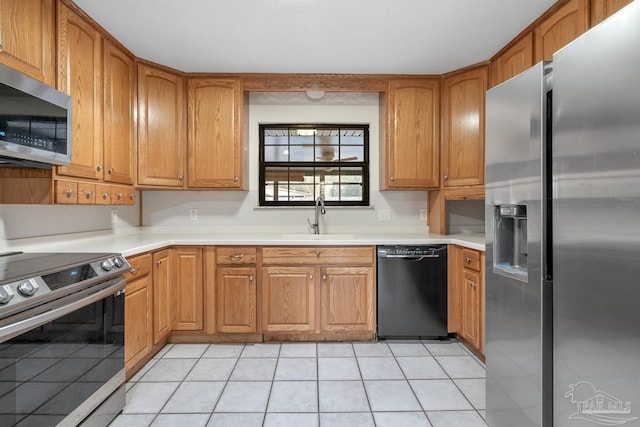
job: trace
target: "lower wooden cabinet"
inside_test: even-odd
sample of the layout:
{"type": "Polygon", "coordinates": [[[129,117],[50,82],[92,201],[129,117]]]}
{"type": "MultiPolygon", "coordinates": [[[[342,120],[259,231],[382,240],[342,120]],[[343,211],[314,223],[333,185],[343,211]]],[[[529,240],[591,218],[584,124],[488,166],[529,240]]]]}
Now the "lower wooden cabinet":
{"type": "Polygon", "coordinates": [[[448,252],[449,267],[448,288],[448,329],[450,333],[456,333],[468,345],[479,354],[483,354],[484,330],[484,262],[485,256],[484,252],[461,247],[456,245],[449,245],[448,252]]]}
{"type": "Polygon", "coordinates": [[[262,318],[262,327],[264,332],[309,332],[315,330],[316,326],[315,318],[317,277],[315,268],[302,266],[274,266],[262,268],[262,280],[261,284],[263,320],[262,318]]]}
{"type": "Polygon", "coordinates": [[[128,261],[132,267],[130,272],[126,274],[125,307],[125,367],[127,371],[137,364],[151,351],[153,343],[152,308],[153,304],[152,287],[152,254],[144,254],[139,256],[129,258],[128,261]]]}
{"type": "Polygon", "coordinates": [[[203,330],[203,265],[202,248],[198,247],[178,247],[171,249],[172,260],[170,260],[174,265],[173,271],[174,275],[172,280],[175,288],[172,299],[173,316],[175,322],[172,329],[177,330],[203,330]]]}
{"type": "Polygon", "coordinates": [[[375,330],[374,314],[375,300],[374,292],[375,288],[373,267],[328,267],[322,269],[321,325],[322,331],[351,331],[358,330],[371,331],[375,330]]]}
{"type": "Polygon", "coordinates": [[[157,344],[167,337],[171,331],[173,323],[171,304],[172,274],[170,254],[170,249],[153,252],[153,330],[154,344],[157,344]]]}
{"type": "Polygon", "coordinates": [[[257,284],[255,267],[221,267],[216,270],[216,296],[217,320],[218,332],[225,333],[255,333],[257,329],[257,284]]]}

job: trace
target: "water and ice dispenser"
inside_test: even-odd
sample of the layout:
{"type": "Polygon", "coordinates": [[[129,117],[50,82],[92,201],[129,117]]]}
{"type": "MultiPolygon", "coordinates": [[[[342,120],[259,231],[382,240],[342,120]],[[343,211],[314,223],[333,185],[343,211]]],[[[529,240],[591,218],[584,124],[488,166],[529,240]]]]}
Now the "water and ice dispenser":
{"type": "Polygon", "coordinates": [[[520,281],[527,282],[528,278],[527,261],[527,209],[525,204],[509,204],[507,205],[498,205],[494,207],[494,244],[493,271],[498,274],[513,278],[520,281]]]}

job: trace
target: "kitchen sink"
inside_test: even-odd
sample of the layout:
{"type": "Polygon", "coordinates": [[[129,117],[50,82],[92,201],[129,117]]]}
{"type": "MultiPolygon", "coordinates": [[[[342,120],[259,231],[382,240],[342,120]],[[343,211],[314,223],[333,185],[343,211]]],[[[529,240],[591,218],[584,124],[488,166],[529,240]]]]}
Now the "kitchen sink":
{"type": "Polygon", "coordinates": [[[299,234],[282,234],[281,237],[286,240],[351,240],[356,239],[356,236],[352,234],[336,234],[332,233],[322,234],[316,234],[303,233],[299,234]]]}

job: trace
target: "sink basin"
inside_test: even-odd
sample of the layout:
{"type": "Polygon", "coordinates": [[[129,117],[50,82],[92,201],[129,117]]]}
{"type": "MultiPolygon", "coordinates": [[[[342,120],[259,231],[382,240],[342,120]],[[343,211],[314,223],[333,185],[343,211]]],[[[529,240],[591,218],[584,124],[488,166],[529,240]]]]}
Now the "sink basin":
{"type": "Polygon", "coordinates": [[[281,237],[286,240],[352,240],[356,238],[354,234],[316,234],[311,234],[305,233],[303,234],[282,234],[281,237]]]}

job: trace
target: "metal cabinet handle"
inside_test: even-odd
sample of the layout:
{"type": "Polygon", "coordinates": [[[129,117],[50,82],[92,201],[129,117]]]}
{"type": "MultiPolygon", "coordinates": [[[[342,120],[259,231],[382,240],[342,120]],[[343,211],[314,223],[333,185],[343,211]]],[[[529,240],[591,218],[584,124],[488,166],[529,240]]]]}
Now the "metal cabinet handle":
{"type": "Polygon", "coordinates": [[[394,176],[390,176],[390,180],[393,181],[395,181],[395,177],[394,176]]]}
{"type": "Polygon", "coordinates": [[[326,281],[327,280],[327,276],[325,275],[323,275],[322,278],[323,281],[326,281]]]}
{"type": "Polygon", "coordinates": [[[320,251],[316,251],[316,255],[318,258],[321,254],[321,252],[320,251]]]}
{"type": "Polygon", "coordinates": [[[309,275],[309,279],[312,280],[313,280],[313,275],[309,275]]]}
{"type": "Polygon", "coordinates": [[[137,275],[140,269],[139,267],[134,267],[132,266],[129,271],[132,275],[137,275]]]}
{"type": "Polygon", "coordinates": [[[134,200],[135,198],[135,193],[130,193],[129,196],[130,200],[134,200]]]}
{"type": "Polygon", "coordinates": [[[109,199],[110,195],[110,193],[108,192],[104,192],[102,195],[102,196],[104,200],[109,199]]]}
{"type": "Polygon", "coordinates": [[[96,167],[97,171],[102,171],[103,167],[103,165],[102,164],[98,164],[96,167]]]}
{"type": "Polygon", "coordinates": [[[85,193],[85,197],[88,199],[92,198],[93,196],[93,191],[88,191],[85,193]]]}
{"type": "Polygon", "coordinates": [[[67,189],[65,193],[67,198],[71,198],[73,196],[74,190],[70,189],[67,189]]]}
{"type": "Polygon", "coordinates": [[[234,182],[238,182],[239,178],[236,176],[234,176],[234,180],[233,178],[234,182]]]}
{"type": "Polygon", "coordinates": [[[448,175],[444,175],[443,179],[444,177],[444,180],[448,180],[448,175]]]}
{"type": "Polygon", "coordinates": [[[160,265],[162,262],[162,260],[158,260],[157,262],[156,260],[156,265],[160,265]]]}
{"type": "Polygon", "coordinates": [[[472,282],[469,284],[474,288],[477,286],[476,283],[472,282]]]}
{"type": "Polygon", "coordinates": [[[109,174],[112,174],[114,172],[114,168],[109,168],[108,171],[109,174]]]}
{"type": "Polygon", "coordinates": [[[178,179],[181,181],[185,178],[181,175],[177,177],[179,178],[178,179]]]}
{"type": "Polygon", "coordinates": [[[231,257],[229,258],[239,259],[243,259],[244,257],[244,255],[242,254],[234,254],[229,256],[231,257]]]}
{"type": "Polygon", "coordinates": [[[124,198],[124,194],[120,193],[119,192],[116,196],[118,200],[120,200],[124,198]]]}
{"type": "Polygon", "coordinates": [[[253,281],[254,280],[254,276],[253,275],[249,275],[249,281],[253,281]]]}
{"type": "Polygon", "coordinates": [[[465,257],[465,261],[467,264],[471,263],[471,257],[465,257]]]}

